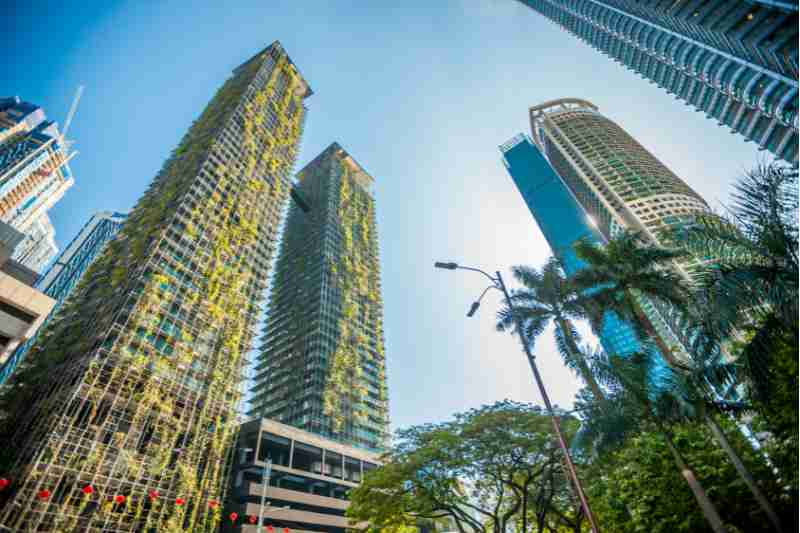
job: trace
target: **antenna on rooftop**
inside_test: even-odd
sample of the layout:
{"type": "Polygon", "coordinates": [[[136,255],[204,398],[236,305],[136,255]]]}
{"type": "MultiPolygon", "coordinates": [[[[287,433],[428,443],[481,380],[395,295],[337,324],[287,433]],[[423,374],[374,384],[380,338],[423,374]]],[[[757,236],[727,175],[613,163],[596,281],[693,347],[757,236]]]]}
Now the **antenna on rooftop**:
{"type": "MultiPolygon", "coordinates": [[[[73,118],[75,113],[83,91],[84,87],[85,86],[81,85],[77,89],[71,105],[66,118],[64,124],[59,141],[60,145],[64,146],[64,140],[73,118]]],[[[68,141],[71,146],[72,142],[68,141]]]]}

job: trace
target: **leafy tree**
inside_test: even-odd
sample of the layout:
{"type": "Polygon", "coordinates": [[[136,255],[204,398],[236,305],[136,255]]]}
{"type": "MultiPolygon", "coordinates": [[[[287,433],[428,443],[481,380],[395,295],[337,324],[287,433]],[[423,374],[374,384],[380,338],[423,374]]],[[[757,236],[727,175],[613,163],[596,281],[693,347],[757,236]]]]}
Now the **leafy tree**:
{"type": "MultiPolygon", "coordinates": [[[[583,472],[587,493],[605,533],[645,532],[650,533],[702,533],[711,531],[680,473],[674,467],[674,461],[661,434],[652,428],[634,434],[621,446],[595,459],[583,472]]],[[[757,505],[724,454],[712,441],[712,436],[708,428],[698,424],[686,423],[671,427],[674,444],[693,469],[711,499],[716,503],[729,532],[747,532],[774,531],[772,525],[764,519],[757,505]]],[[[739,437],[733,444],[751,464],[762,464],[754,450],[739,437]]],[[[782,502],[783,518],[788,519],[796,509],[788,502],[782,502]]],[[[777,498],[781,489],[775,484],[769,486],[771,498],[777,498]]],[[[729,422],[723,421],[723,426],[735,435],[734,429],[729,422]]],[[[766,467],[760,467],[760,475],[767,476],[766,467]]]]}
{"type": "Polygon", "coordinates": [[[586,416],[582,430],[582,441],[591,444],[595,452],[605,452],[620,447],[634,435],[652,428],[660,435],[678,470],[691,490],[709,525],[715,533],[723,533],[727,531],[715,506],[709,498],[707,492],[675,443],[669,426],[686,418],[686,403],[670,393],[670,374],[661,373],[662,382],[653,387],[653,355],[646,351],[623,357],[598,353],[593,363],[595,373],[611,392],[605,403],[585,406],[584,411],[586,416]]]}
{"type": "Polygon", "coordinates": [[[506,305],[498,312],[497,331],[509,330],[520,335],[532,347],[537,337],[541,335],[548,324],[552,321],[555,326],[556,345],[566,365],[579,374],[597,399],[603,399],[604,395],[593,376],[579,346],[580,338],[573,321],[588,318],[581,303],[581,295],[572,283],[568,281],[558,260],[552,256],[541,270],[519,265],[512,269],[514,276],[525,288],[512,290],[511,297],[514,307],[514,313],[506,305]],[[517,319],[521,323],[523,331],[517,331],[517,319]]]}
{"type": "MultiPolygon", "coordinates": [[[[483,532],[487,530],[499,533],[514,529],[521,532],[544,531],[581,531],[581,515],[575,508],[562,470],[560,450],[552,435],[550,418],[538,408],[508,400],[456,415],[451,422],[418,426],[399,431],[397,442],[384,458],[384,465],[368,473],[359,487],[351,491],[347,515],[355,521],[367,521],[372,527],[380,529],[414,525],[419,519],[451,518],[460,532],[483,532]]],[[[571,418],[562,421],[565,431],[574,433],[578,421],[571,418]]]]}
{"type": "Polygon", "coordinates": [[[696,270],[695,277],[698,289],[694,299],[700,302],[702,333],[697,339],[727,346],[730,357],[730,368],[703,377],[722,390],[734,383],[744,385],[747,399],[760,413],[759,426],[774,434],[774,441],[786,443],[772,450],[780,455],[786,444],[791,450],[783,473],[797,490],[798,394],[798,277],[798,171],[778,163],[759,166],[737,181],[732,204],[725,214],[699,217],[694,224],[669,235],[675,245],[696,256],[714,259],[696,270]]]}

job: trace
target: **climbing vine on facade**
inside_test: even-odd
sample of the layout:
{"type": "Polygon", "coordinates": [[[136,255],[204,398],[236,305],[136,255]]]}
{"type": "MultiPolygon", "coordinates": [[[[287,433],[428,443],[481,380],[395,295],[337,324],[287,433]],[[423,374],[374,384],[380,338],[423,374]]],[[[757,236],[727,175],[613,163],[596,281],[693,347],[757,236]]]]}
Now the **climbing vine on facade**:
{"type": "Polygon", "coordinates": [[[277,42],[237,69],[189,131],[138,203],[118,236],[90,269],[74,296],[45,330],[24,366],[0,394],[0,411],[7,412],[2,436],[22,445],[0,465],[0,474],[11,480],[11,498],[0,515],[0,523],[17,531],[35,531],[46,525],[53,531],[216,531],[235,429],[244,358],[252,339],[259,299],[266,283],[267,269],[282,207],[288,198],[288,183],[305,112],[302,102],[309,90],[277,42]]]}

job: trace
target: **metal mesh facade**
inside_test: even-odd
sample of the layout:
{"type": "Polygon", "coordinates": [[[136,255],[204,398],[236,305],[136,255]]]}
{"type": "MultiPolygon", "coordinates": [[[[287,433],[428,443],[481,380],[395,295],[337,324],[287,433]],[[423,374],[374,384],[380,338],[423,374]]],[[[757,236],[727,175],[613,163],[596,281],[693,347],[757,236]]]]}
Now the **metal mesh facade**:
{"type": "Polygon", "coordinates": [[[724,0],[520,0],[596,49],[634,71],[700,111],[784,160],[795,163],[798,159],[798,26],[797,9],[738,1],[724,0]]]}
{"type": "Polygon", "coordinates": [[[300,192],[312,207],[307,214],[293,204],[290,209],[275,273],[267,326],[257,368],[250,415],[269,418],[349,445],[371,450],[381,450],[388,435],[388,421],[377,236],[374,199],[370,189],[372,179],[337,143],[333,143],[298,174],[300,192]]]}
{"type": "Polygon", "coordinates": [[[172,153],[115,238],[87,272],[74,294],[49,324],[23,365],[2,390],[0,411],[4,411],[3,443],[15,442],[15,451],[0,464],[0,471],[13,482],[4,492],[0,524],[13,531],[216,531],[225,480],[236,429],[236,414],[245,352],[249,349],[282,211],[289,195],[289,182],[305,111],[302,100],[311,92],[279,44],[274,43],[236,69],[172,153]]]}

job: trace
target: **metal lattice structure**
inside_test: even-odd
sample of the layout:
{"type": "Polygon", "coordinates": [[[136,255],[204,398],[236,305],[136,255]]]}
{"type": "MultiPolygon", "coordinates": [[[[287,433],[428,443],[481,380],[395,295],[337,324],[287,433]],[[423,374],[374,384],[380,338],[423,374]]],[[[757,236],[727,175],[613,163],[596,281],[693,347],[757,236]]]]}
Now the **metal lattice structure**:
{"type": "Polygon", "coordinates": [[[307,214],[297,206],[291,206],[277,263],[263,345],[259,357],[249,415],[273,419],[348,445],[374,451],[384,448],[388,437],[388,404],[385,381],[385,364],[375,203],[371,190],[372,178],[338,143],[333,143],[298,173],[299,191],[312,207],[307,214]]]}
{"type": "Polygon", "coordinates": [[[92,265],[75,293],[50,323],[20,369],[3,389],[0,410],[5,412],[3,440],[17,445],[0,469],[12,483],[4,492],[0,524],[14,531],[194,531],[215,531],[220,518],[220,505],[235,432],[244,356],[250,345],[282,211],[289,196],[290,178],[305,114],[304,99],[312,92],[277,41],[237,68],[190,129],[129,216],[119,234],[92,265]]]}

